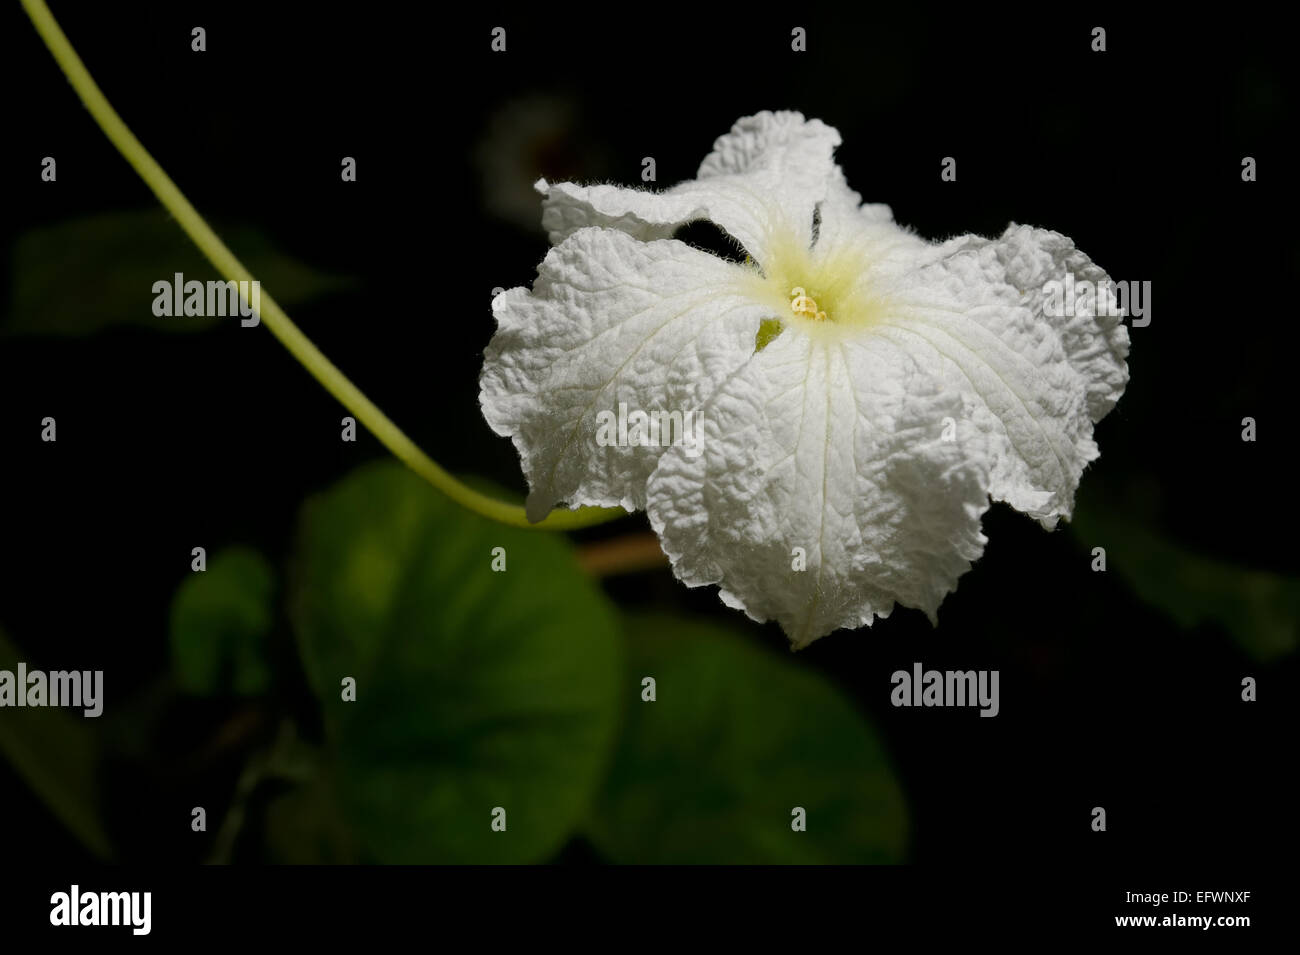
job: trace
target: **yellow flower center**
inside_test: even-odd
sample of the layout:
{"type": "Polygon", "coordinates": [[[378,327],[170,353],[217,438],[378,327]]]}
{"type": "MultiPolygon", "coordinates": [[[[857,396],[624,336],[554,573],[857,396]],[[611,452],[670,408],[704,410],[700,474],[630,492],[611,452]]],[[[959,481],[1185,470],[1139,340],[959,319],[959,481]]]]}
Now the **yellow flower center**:
{"type": "Polygon", "coordinates": [[[790,290],[791,299],[790,306],[793,314],[817,321],[827,321],[827,315],[825,311],[819,310],[817,303],[812,297],[806,294],[804,288],[797,286],[790,290]]]}
{"type": "Polygon", "coordinates": [[[891,306],[876,285],[865,278],[885,240],[878,242],[870,235],[848,236],[832,244],[829,240],[811,249],[793,232],[778,229],[773,232],[763,267],[752,263],[743,274],[744,295],[770,308],[770,316],[762,322],[756,336],[756,350],[762,351],[787,328],[831,343],[858,335],[885,319],[891,306]]]}

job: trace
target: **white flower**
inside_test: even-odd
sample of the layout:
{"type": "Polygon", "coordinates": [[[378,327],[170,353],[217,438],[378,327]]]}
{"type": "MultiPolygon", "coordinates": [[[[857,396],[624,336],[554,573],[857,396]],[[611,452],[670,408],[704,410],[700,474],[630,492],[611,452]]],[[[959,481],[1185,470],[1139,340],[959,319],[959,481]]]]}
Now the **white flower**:
{"type": "Polygon", "coordinates": [[[493,300],[498,329],[487,350],[481,381],[481,408],[494,431],[513,438],[530,484],[529,517],[538,520],[557,503],[645,508],[678,577],[689,586],[719,585],[723,601],[759,621],[777,619],[798,648],[836,629],[869,624],[899,604],[922,609],[930,618],[985,545],[980,519],[991,498],[1009,503],[1051,527],[1070,514],[1081,470],[1098,455],[1092,426],[1114,406],[1127,382],[1128,333],[1117,315],[1045,316],[1043,285],[1070,272],[1078,281],[1107,278],[1067,237],[1014,224],[996,241],[968,235],[933,245],[894,223],[888,206],[862,204],[832,159],[839,133],[798,113],[763,113],[740,120],[702,163],[697,179],[659,193],[610,186],[538,183],[551,244],[532,289],[513,288],[493,300]],[[703,434],[695,451],[640,442],[597,442],[596,416],[621,405],[650,412],[698,412],[703,434]],[[752,260],[741,266],[672,239],[677,226],[709,219],[736,240],[752,260]]]}

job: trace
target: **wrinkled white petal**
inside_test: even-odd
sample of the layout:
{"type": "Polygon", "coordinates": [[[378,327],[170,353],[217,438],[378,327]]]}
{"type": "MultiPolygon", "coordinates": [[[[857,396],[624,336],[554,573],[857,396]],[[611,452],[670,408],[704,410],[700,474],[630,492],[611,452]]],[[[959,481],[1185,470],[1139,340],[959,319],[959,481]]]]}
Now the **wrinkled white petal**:
{"type": "Polygon", "coordinates": [[[1074,315],[1059,318],[1044,315],[1044,285],[1051,280],[1061,281],[1066,273],[1072,274],[1076,283],[1086,281],[1095,284],[1108,280],[1107,274],[1074,246],[1070,239],[1056,232],[1011,224],[999,241],[989,243],[989,248],[1005,272],[1004,280],[1025,293],[1024,305],[1036,319],[1052,325],[1060,335],[1067,359],[1084,381],[1088,390],[1089,414],[1094,422],[1100,421],[1115,405],[1124,392],[1128,379],[1127,357],[1130,344],[1128,330],[1122,323],[1120,314],[1097,308],[1098,303],[1075,302],[1074,315]]]}
{"type": "Polygon", "coordinates": [[[1066,267],[1085,269],[1090,276],[1105,277],[1069,241],[1054,233],[1012,226],[998,242],[967,235],[919,254],[917,268],[885,277],[867,274],[889,304],[875,331],[910,349],[928,367],[941,367],[948,386],[962,393],[966,403],[960,433],[977,432],[991,448],[990,494],[1051,526],[1069,514],[1083,468],[1098,455],[1092,424],[1116,402],[1127,380],[1127,332],[1117,319],[1086,315],[1056,319],[1043,314],[1042,285],[1050,278],[1062,279],[1066,267]]]}
{"type": "Polygon", "coordinates": [[[532,289],[513,288],[492,301],[499,327],[486,352],[479,399],[486,419],[497,433],[513,437],[531,488],[526,507],[530,520],[540,520],[557,503],[644,508],[646,480],[665,447],[600,445],[600,412],[618,415],[621,402],[630,412],[665,412],[694,413],[720,382],[753,355],[758,324],[771,308],[755,302],[746,289],[752,272],[672,240],[643,243],[619,231],[592,228],[578,231],[547,253],[532,289]]]}
{"type": "Polygon", "coordinates": [[[984,546],[979,519],[989,504],[982,449],[945,439],[945,421],[961,415],[964,403],[909,353],[880,335],[804,334],[790,328],[718,390],[705,407],[704,453],[693,459],[677,450],[664,455],[650,480],[647,511],[678,576],[690,586],[719,584],[723,601],[758,620],[777,619],[797,648],[840,627],[857,627],[889,614],[895,602],[924,610],[933,619],[939,604],[984,546]]]}
{"type": "Polygon", "coordinates": [[[908,237],[917,247],[926,245],[925,241],[894,223],[892,209],[886,204],[864,204],[859,193],[849,187],[841,169],[837,166],[834,170],[825,200],[817,207],[819,224],[817,242],[824,247],[838,247],[854,243],[859,232],[864,229],[882,229],[891,226],[898,235],[908,237]]]}
{"type": "Polygon", "coordinates": [[[770,259],[774,243],[789,234],[806,246],[811,244],[814,212],[838,172],[831,155],[840,141],[838,132],[817,120],[806,121],[801,114],[764,112],[738,121],[730,133],[719,138],[699,169],[699,178],[661,192],[604,185],[549,184],[541,179],[536,186],[544,194],[543,225],[554,245],[578,229],[593,226],[619,229],[638,239],[649,240],[670,237],[676,228],[693,220],[708,219],[730,234],[757,263],[764,264],[770,259]]]}

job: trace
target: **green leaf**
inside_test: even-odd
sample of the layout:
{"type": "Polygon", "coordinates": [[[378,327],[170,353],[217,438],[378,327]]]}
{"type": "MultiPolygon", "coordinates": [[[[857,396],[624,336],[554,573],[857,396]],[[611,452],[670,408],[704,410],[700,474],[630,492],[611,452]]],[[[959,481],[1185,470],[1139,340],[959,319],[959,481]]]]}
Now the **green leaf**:
{"type": "MultiPolygon", "coordinates": [[[[261,828],[266,861],[276,864],[321,865],[355,864],[358,860],[351,833],[336,801],[336,788],[325,765],[325,756],[320,747],[308,743],[299,738],[295,727],[286,721],[272,746],[251,759],[240,782],[250,782],[243,789],[242,809],[252,804],[258,790],[267,791],[289,782],[291,788],[274,793],[265,803],[261,828]]],[[[226,844],[232,855],[237,834],[226,844]]],[[[229,854],[218,861],[230,861],[229,854]]]]}
{"type": "MultiPolygon", "coordinates": [[[[210,329],[224,323],[238,323],[238,318],[158,317],[153,314],[153,283],[162,279],[170,283],[175,272],[183,273],[185,280],[209,281],[221,278],[172,218],[161,209],[102,214],[30,230],[16,239],[11,258],[13,287],[8,319],[0,329],[6,335],[80,335],[123,324],[141,325],[160,330],[186,332],[210,329]]],[[[286,307],[354,285],[352,278],[321,273],[278,251],[257,229],[245,225],[216,230],[263,287],[286,307]]]]}
{"type": "Polygon", "coordinates": [[[336,788],[328,777],[322,775],[277,796],[267,805],[265,818],[266,844],[269,861],[275,864],[304,865],[328,865],[353,864],[357,861],[346,821],[336,803],[336,788]]]}
{"type": "Polygon", "coordinates": [[[274,622],[275,571],[261,554],[248,547],[232,547],[213,555],[205,572],[190,575],[178,588],[171,607],[170,636],[173,663],[180,686],[188,692],[198,695],[259,695],[271,686],[271,668],[268,661],[267,644],[274,622]]]}
{"type": "Polygon", "coordinates": [[[1267,571],[1249,569],[1187,551],[1137,522],[1094,507],[1079,507],[1072,521],[1072,528],[1086,547],[1104,546],[1107,571],[1118,575],[1141,600],[1165,613],[1184,629],[1216,624],[1258,661],[1267,662],[1295,651],[1300,633],[1300,580],[1267,571]]]}
{"type": "Polygon", "coordinates": [[[506,527],[468,513],[395,462],[362,467],[304,508],[292,614],[305,669],[323,707],[340,805],[370,856],[382,862],[522,862],[540,860],[557,850],[584,816],[605,767],[616,726],[620,647],[614,615],[593,583],[580,573],[567,540],[554,535],[506,527]],[[495,807],[506,809],[506,832],[493,832],[490,825],[495,807]],[[342,700],[342,683],[346,677],[356,679],[356,702],[342,700]],[[493,548],[505,548],[506,571],[492,571],[493,548]]]}
{"type": "Polygon", "coordinates": [[[838,689],[791,657],[779,658],[732,633],[705,624],[663,616],[628,620],[631,664],[622,694],[628,702],[626,723],[613,768],[587,831],[595,847],[619,863],[882,863],[901,860],[908,827],[904,798],[877,735],[838,689]],[[642,679],[656,680],[656,701],[642,701],[642,679]],[[806,810],[806,832],[792,831],[794,807],[806,810]]]}
{"type": "MultiPolygon", "coordinates": [[[[111,855],[111,845],[99,808],[102,804],[97,775],[99,759],[96,737],[79,712],[52,707],[5,708],[0,718],[0,751],[52,811],[82,843],[101,859],[111,855]]],[[[16,672],[17,662],[24,659],[0,629],[0,669],[16,672]]]]}

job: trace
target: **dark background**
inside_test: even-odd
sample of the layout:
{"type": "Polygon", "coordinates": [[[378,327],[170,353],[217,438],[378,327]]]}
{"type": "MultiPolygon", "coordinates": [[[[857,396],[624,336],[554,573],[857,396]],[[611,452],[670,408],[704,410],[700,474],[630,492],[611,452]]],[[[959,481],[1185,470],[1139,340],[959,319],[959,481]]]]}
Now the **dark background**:
{"type": "MultiPolygon", "coordinates": [[[[290,312],[323,351],[442,465],[523,489],[515,452],[484,425],[476,402],[481,353],[492,332],[491,289],[530,283],[546,245],[525,187],[536,176],[639,184],[642,156],[654,156],[661,188],[687,177],[736,118],[764,109],[796,109],[838,127],[849,184],[928,238],[1000,233],[1011,220],[1063,231],[1115,278],[1153,282],[1152,324],[1132,330],[1131,385],[1097,432],[1102,458],[1084,475],[1079,506],[1231,565],[1300,577],[1294,492],[1297,243],[1289,131],[1295,119],[1294,54],[1279,27],[1264,20],[1148,22],[1126,15],[959,17],[920,8],[892,17],[737,7],[723,20],[635,5],[527,19],[503,12],[423,7],[63,2],[53,10],[109,100],[200,211],[251,224],[315,269],[359,277],[357,288],[290,312]],[[357,157],[358,183],[340,182],[340,157],[357,157]],[[789,51],[793,25],[808,28],[808,53],[789,51]],[[489,52],[489,31],[507,27],[508,53],[489,52]],[[1108,52],[1089,51],[1092,26],[1107,27],[1108,52]],[[189,29],[206,27],[208,52],[191,53],[189,29]],[[1241,182],[1242,156],[1258,159],[1259,182],[1241,182]],[[939,181],[943,156],[957,157],[958,182],[939,181]],[[1259,441],[1239,440],[1244,415],[1258,419],[1259,441]]],[[[1296,655],[1258,662],[1220,625],[1183,626],[1137,597],[1116,573],[1091,573],[1089,548],[1107,545],[1113,569],[1120,543],[1052,532],[999,504],[985,517],[988,551],[942,606],[937,631],[917,611],[901,610],[869,630],[827,636],[797,658],[847,688],[883,733],[909,799],[914,862],[956,866],[1196,862],[1249,869],[1281,852],[1292,836],[1296,655]],[[1001,716],[889,706],[889,673],[919,660],[928,667],[1001,669],[1001,716]],[[1259,679],[1259,703],[1239,701],[1244,675],[1259,679]],[[1108,833],[1090,832],[1089,811],[1106,806],[1108,833]]],[[[366,434],[353,446],[337,440],[341,409],[265,331],[227,327],[187,336],[123,327],[80,339],[0,338],[0,620],[36,666],[102,668],[114,696],[156,701],[167,669],[167,609],[196,543],[250,542],[277,559],[288,553],[299,501],[384,450],[366,434]],[[42,416],[58,417],[58,445],[38,442],[42,416]]],[[[11,234],[91,213],[154,208],[153,197],[86,114],[16,4],[0,12],[7,80],[3,220],[11,234]],[[40,182],[40,157],[58,157],[58,184],[40,182]]],[[[193,843],[176,839],[173,795],[202,781],[233,787],[239,753],[197,766],[192,756],[232,717],[228,706],[165,698],[138,734],[119,741],[109,787],[115,840],[126,860],[198,859],[193,843]]],[[[6,852],[89,858],[7,766],[0,765],[6,852]]],[[[710,591],[688,591],[663,570],[608,581],[621,605],[674,608],[739,622],[710,591]]],[[[292,712],[310,699],[291,679],[270,705],[292,712]]],[[[645,525],[640,516],[581,534],[591,540],[645,525]]],[[[772,625],[749,630],[774,649],[786,638],[772,625]]],[[[595,860],[579,841],[561,859],[595,860]]]]}

